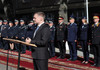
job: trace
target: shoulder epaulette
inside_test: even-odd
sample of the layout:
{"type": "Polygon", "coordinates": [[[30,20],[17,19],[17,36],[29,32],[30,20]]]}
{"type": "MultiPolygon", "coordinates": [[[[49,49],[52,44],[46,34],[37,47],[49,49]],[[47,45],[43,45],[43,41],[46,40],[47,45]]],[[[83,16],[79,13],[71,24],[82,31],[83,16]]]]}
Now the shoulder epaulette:
{"type": "Polygon", "coordinates": [[[97,25],[97,28],[100,24],[99,22],[97,25]]]}
{"type": "Polygon", "coordinates": [[[92,24],[92,27],[94,27],[94,24],[92,24]]]}

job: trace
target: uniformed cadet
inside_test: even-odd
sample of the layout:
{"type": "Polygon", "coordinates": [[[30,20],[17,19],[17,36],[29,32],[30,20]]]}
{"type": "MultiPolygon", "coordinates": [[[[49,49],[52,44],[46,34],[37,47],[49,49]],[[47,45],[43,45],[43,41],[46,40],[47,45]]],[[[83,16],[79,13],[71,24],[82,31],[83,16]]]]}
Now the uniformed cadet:
{"type": "Polygon", "coordinates": [[[88,44],[89,39],[88,38],[89,29],[89,25],[88,25],[86,17],[83,17],[82,19],[82,23],[79,29],[80,29],[79,32],[80,30],[80,35],[79,33],[80,37],[79,40],[80,38],[80,43],[82,47],[83,54],[84,58],[84,61],[81,63],[88,64],[89,57],[88,44]]]}
{"type": "MultiPolygon", "coordinates": [[[[28,25],[27,32],[26,33],[26,37],[28,37],[32,39],[34,32],[36,28],[36,26],[33,22],[32,20],[31,20],[28,25]]],[[[31,52],[31,46],[28,46],[28,48],[31,52]]]]}
{"type": "Polygon", "coordinates": [[[33,34],[36,28],[36,25],[34,24],[32,20],[31,20],[28,25],[27,32],[27,37],[28,37],[32,38],[33,36],[33,34]]]}
{"type": "MultiPolygon", "coordinates": [[[[14,38],[17,39],[18,39],[18,35],[20,31],[19,30],[19,22],[16,18],[14,21],[15,22],[14,31],[14,38]]],[[[16,46],[14,47],[16,51],[19,51],[19,47],[18,49],[19,44],[15,44],[17,43],[13,44],[16,46]]]]}
{"type": "Polygon", "coordinates": [[[1,34],[3,26],[2,24],[3,22],[4,21],[0,20],[0,48],[2,49],[3,48],[3,44],[1,36],[1,34]]]}
{"type": "Polygon", "coordinates": [[[50,31],[51,33],[49,45],[50,55],[52,57],[56,56],[55,55],[55,49],[54,45],[55,35],[55,27],[52,21],[49,21],[50,31]]]}
{"type": "Polygon", "coordinates": [[[70,20],[70,23],[67,28],[68,29],[68,33],[67,38],[70,52],[70,58],[66,60],[69,61],[73,61],[77,60],[77,51],[76,47],[77,37],[77,24],[75,22],[75,18],[72,16],[71,15],[69,22],[70,20]]]}
{"type": "MultiPolygon", "coordinates": [[[[8,26],[8,21],[6,20],[4,20],[3,25],[3,27],[1,35],[2,37],[7,38],[8,37],[7,32],[9,25],[8,26]]],[[[8,48],[8,41],[3,40],[3,48],[6,50],[8,50],[9,46],[8,48]]]]}
{"type": "MultiPolygon", "coordinates": [[[[21,41],[25,41],[26,35],[26,30],[25,21],[24,20],[20,20],[20,24],[19,31],[20,31],[18,35],[18,37],[21,41]]],[[[20,49],[22,54],[26,53],[26,46],[25,45],[21,45],[21,49],[20,49]]]]}
{"type": "Polygon", "coordinates": [[[100,27],[99,16],[93,16],[94,22],[94,24],[92,26],[92,44],[93,50],[94,52],[93,51],[94,55],[94,65],[91,66],[93,66],[100,67],[100,27]]]}
{"type": "MultiPolygon", "coordinates": [[[[8,38],[13,39],[14,37],[14,29],[13,22],[11,21],[9,21],[9,27],[7,31],[8,38]]],[[[14,43],[13,42],[9,42],[9,46],[12,51],[14,48],[14,43]]]]}
{"type": "Polygon", "coordinates": [[[66,25],[64,23],[64,18],[63,17],[59,17],[58,21],[59,23],[56,28],[57,35],[56,33],[57,37],[57,44],[59,48],[60,52],[60,56],[58,58],[64,59],[65,57],[65,44],[64,46],[65,41],[66,37],[65,39],[66,31],[66,25]]]}

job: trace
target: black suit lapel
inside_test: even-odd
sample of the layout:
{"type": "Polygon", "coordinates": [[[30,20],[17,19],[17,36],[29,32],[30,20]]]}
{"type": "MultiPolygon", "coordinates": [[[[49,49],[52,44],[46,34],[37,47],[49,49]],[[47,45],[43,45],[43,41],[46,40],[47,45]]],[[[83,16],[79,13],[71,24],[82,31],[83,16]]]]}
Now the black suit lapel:
{"type": "Polygon", "coordinates": [[[35,37],[37,34],[37,32],[38,34],[40,30],[44,27],[45,23],[41,25],[37,31],[35,37]]]}

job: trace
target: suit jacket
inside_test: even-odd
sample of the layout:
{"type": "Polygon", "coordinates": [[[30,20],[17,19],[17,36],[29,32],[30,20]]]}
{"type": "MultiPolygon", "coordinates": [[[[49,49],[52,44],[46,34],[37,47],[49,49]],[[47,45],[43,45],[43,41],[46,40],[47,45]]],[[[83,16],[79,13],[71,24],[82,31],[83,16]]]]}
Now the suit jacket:
{"type": "Polygon", "coordinates": [[[83,23],[80,27],[80,40],[88,40],[88,35],[89,29],[89,25],[87,24],[84,25],[83,23]]]}
{"type": "Polygon", "coordinates": [[[48,59],[49,57],[48,44],[48,43],[50,39],[50,33],[49,26],[46,24],[42,24],[37,31],[35,36],[32,40],[31,42],[32,44],[36,44],[37,45],[36,49],[35,47],[32,47],[32,53],[33,59],[48,59]]]}
{"type": "Polygon", "coordinates": [[[100,22],[98,26],[92,25],[92,44],[100,44],[100,22]]]}
{"type": "Polygon", "coordinates": [[[78,24],[74,23],[71,25],[72,24],[68,25],[68,28],[67,26],[68,31],[67,40],[70,42],[75,42],[73,41],[77,40],[77,25],[78,24]]]}

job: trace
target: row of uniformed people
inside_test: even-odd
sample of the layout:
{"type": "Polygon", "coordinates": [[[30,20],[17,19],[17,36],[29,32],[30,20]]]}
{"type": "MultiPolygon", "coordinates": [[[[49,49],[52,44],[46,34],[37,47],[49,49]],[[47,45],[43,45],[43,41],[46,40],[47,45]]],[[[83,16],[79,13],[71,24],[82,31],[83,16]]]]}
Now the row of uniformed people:
{"type": "Polygon", "coordinates": [[[84,57],[84,61],[82,63],[88,64],[86,63],[88,63],[89,55],[87,43],[88,39],[87,40],[88,36],[88,32],[89,28],[87,22],[86,24],[86,19],[84,16],[82,19],[82,24],[78,27],[79,26],[75,23],[75,19],[72,15],[69,19],[69,22],[66,26],[64,23],[64,18],[63,17],[59,17],[59,23],[56,28],[57,32],[56,30],[57,34],[56,33],[57,37],[57,42],[60,52],[60,56],[58,58],[64,59],[65,57],[65,51],[66,53],[65,48],[65,43],[67,40],[70,52],[70,58],[66,60],[69,61],[73,61],[77,60],[77,40],[79,39],[80,42],[82,47],[84,57]],[[79,34],[78,36],[78,32],[79,30],[79,34]]]}
{"type": "MultiPolygon", "coordinates": [[[[18,20],[15,20],[15,24],[14,26],[13,22],[9,21],[9,25],[7,20],[4,20],[4,23],[1,19],[0,21],[0,25],[1,23],[0,27],[0,31],[1,37],[6,38],[10,38],[17,39],[23,41],[24,41],[26,37],[28,37],[32,38],[32,35],[35,29],[35,25],[36,26],[33,22],[34,21],[30,21],[28,25],[25,25],[25,21],[24,20],[20,20],[20,25],[18,20]]],[[[6,50],[10,49],[9,48],[9,47],[14,48],[17,50],[15,51],[19,51],[19,46],[18,48],[19,44],[15,44],[12,42],[10,42],[3,40],[0,41],[1,45],[0,43],[0,48],[2,48],[6,50]]],[[[25,53],[26,51],[26,46],[25,45],[21,45],[21,50],[20,48],[21,52],[21,53],[25,53]]],[[[30,50],[31,50],[30,46],[29,49],[30,50]]]]}
{"type": "Polygon", "coordinates": [[[93,48],[94,52],[94,64],[92,66],[100,67],[100,47],[99,49],[100,45],[100,27],[99,18],[98,16],[94,16],[93,18],[94,20],[94,24],[92,26],[87,23],[87,21],[86,17],[83,17],[82,19],[82,23],[79,27],[75,22],[75,18],[73,16],[69,18],[69,22],[66,26],[64,23],[64,19],[63,17],[59,17],[58,22],[59,22],[57,26],[55,27],[54,28],[52,23],[52,25],[48,24],[50,25],[51,36],[52,36],[51,38],[51,40],[49,44],[51,45],[50,48],[51,57],[54,57],[55,55],[54,39],[55,38],[52,38],[53,37],[56,37],[57,43],[58,48],[59,46],[60,56],[56,58],[59,59],[59,58],[64,59],[65,57],[65,51],[66,53],[65,46],[65,42],[68,41],[68,44],[70,52],[70,58],[66,60],[69,61],[73,61],[77,60],[77,41],[79,41],[81,46],[82,46],[83,55],[84,59],[82,62],[82,63],[87,64],[88,64],[89,60],[89,56],[88,45],[89,42],[93,44],[92,45],[94,49],[93,48]],[[54,35],[55,32],[55,36],[54,35]]]}

